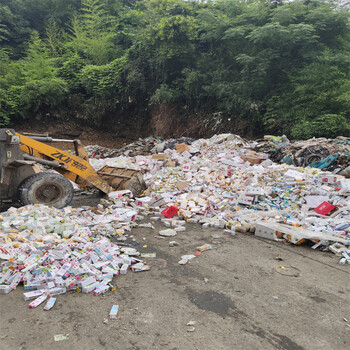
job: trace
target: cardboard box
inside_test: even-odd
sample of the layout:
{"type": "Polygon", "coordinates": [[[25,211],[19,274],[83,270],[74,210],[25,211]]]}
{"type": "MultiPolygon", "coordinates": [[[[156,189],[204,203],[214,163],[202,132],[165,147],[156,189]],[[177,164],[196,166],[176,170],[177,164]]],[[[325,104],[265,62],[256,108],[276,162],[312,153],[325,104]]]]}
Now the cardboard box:
{"type": "Polygon", "coordinates": [[[189,151],[189,147],[188,145],[184,143],[181,143],[176,145],[176,150],[178,153],[182,153],[186,151],[189,151]]]}
{"type": "Polygon", "coordinates": [[[168,154],[160,153],[158,154],[154,154],[152,155],[152,159],[155,159],[163,161],[169,158],[169,155],[168,154]]]}
{"type": "Polygon", "coordinates": [[[241,159],[245,161],[248,161],[251,165],[260,164],[263,160],[255,156],[241,156],[241,159]]]}
{"type": "Polygon", "coordinates": [[[178,182],[176,185],[176,186],[178,190],[182,190],[188,187],[188,182],[186,181],[181,181],[183,182],[178,182]]]}
{"type": "Polygon", "coordinates": [[[270,227],[270,226],[267,222],[266,224],[262,223],[258,223],[256,226],[255,235],[256,236],[264,238],[273,240],[277,240],[278,238],[276,233],[276,229],[274,227],[270,227]]]}
{"type": "Polygon", "coordinates": [[[318,182],[321,183],[334,184],[340,181],[345,178],[343,176],[328,174],[320,174],[318,177],[318,182]]]}

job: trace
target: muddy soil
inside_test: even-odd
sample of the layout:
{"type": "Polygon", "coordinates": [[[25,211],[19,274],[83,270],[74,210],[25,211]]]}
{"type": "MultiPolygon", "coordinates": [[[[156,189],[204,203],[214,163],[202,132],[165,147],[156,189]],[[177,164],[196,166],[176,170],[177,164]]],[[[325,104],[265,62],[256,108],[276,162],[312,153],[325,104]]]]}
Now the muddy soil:
{"type": "MultiPolygon", "coordinates": [[[[84,125],[73,122],[61,123],[53,122],[51,123],[44,123],[37,125],[33,125],[29,123],[24,123],[19,126],[15,127],[15,130],[20,133],[29,134],[33,134],[41,136],[48,136],[61,139],[80,139],[84,145],[93,145],[97,144],[104,147],[113,148],[119,148],[129,143],[138,139],[138,137],[132,133],[132,130],[123,135],[111,130],[102,130],[95,128],[88,127],[84,125]]],[[[71,143],[64,143],[60,142],[58,143],[52,143],[53,146],[64,150],[74,149],[71,143]]]]}
{"type": "Polygon", "coordinates": [[[41,305],[36,309],[28,309],[28,303],[23,300],[23,286],[7,295],[0,295],[1,318],[0,323],[0,348],[8,350],[17,349],[119,349],[135,350],[160,349],[164,350],[213,349],[269,349],[290,350],[315,349],[322,350],[350,348],[349,266],[339,266],[337,258],[332,254],[315,251],[306,246],[294,246],[256,238],[249,234],[238,233],[234,236],[230,236],[217,229],[201,229],[197,224],[187,224],[187,231],[178,233],[174,238],[159,238],[158,231],[164,227],[157,223],[156,230],[146,229],[134,229],[132,234],[137,242],[130,242],[142,252],[155,252],[157,257],[145,259],[151,267],[149,272],[132,273],[114,278],[117,290],[101,296],[88,295],[74,292],[59,296],[53,310],[46,312],[41,305]],[[180,266],[178,262],[183,254],[193,254],[197,246],[210,242],[214,249],[204,252],[186,265],[180,266]],[[278,264],[286,267],[290,265],[298,269],[294,277],[282,275],[278,264]],[[119,304],[118,319],[107,320],[112,304],[119,304]],[[54,335],[70,333],[67,340],[55,342],[54,335]],[[176,240],[180,246],[169,247],[170,240],[176,240]],[[195,321],[194,326],[186,326],[189,321],[195,321]]]}

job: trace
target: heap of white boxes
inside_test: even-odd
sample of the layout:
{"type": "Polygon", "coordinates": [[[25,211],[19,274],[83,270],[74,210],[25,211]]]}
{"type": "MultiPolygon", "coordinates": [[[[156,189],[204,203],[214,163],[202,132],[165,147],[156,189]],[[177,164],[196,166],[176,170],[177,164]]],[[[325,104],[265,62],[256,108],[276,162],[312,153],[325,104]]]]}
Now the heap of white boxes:
{"type": "Polygon", "coordinates": [[[108,213],[97,215],[88,208],[73,209],[68,207],[61,210],[40,205],[33,205],[17,209],[11,208],[1,216],[0,251],[1,268],[0,273],[0,293],[7,294],[22,282],[24,286],[24,300],[34,299],[29,305],[32,309],[48,299],[45,310],[52,308],[56,300],[54,296],[73,290],[98,295],[115,288],[112,283],[113,277],[131,270],[135,272],[144,271],[150,269],[138,258],[139,254],[136,249],[118,246],[99,234],[116,233],[121,222],[125,225],[135,219],[135,211],[123,208],[122,213],[109,209],[108,213]],[[101,224],[100,216],[110,218],[101,224]]]}

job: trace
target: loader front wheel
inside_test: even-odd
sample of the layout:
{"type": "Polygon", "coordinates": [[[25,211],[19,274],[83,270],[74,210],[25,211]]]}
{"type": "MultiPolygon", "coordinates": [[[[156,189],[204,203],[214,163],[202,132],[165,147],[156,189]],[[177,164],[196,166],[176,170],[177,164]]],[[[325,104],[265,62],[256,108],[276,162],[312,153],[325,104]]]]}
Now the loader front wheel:
{"type": "Polygon", "coordinates": [[[57,208],[62,208],[70,204],[74,193],[73,187],[69,180],[60,174],[43,172],[31,175],[22,181],[18,188],[18,198],[22,205],[35,204],[44,204],[49,206],[53,206],[57,208]]]}

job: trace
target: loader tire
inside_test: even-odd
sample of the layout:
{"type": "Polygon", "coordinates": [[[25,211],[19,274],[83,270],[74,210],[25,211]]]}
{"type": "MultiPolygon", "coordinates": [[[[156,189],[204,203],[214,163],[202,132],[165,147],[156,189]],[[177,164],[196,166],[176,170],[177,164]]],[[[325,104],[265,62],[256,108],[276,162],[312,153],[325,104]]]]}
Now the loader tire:
{"type": "Polygon", "coordinates": [[[43,172],[31,175],[22,181],[18,188],[18,199],[22,205],[35,204],[42,204],[58,208],[62,208],[70,204],[74,193],[73,187],[69,180],[60,174],[43,172]]]}

